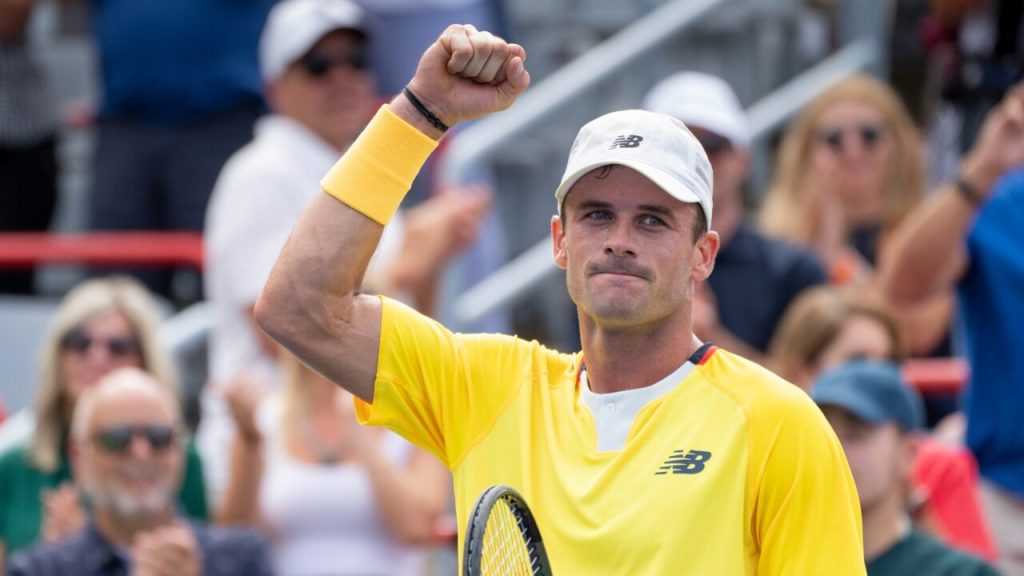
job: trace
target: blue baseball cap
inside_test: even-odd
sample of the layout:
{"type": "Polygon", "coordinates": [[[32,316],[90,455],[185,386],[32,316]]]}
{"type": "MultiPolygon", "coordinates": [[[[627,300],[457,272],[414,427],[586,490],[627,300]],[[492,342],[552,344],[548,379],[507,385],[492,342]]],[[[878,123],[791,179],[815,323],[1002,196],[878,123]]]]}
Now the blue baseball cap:
{"type": "Polygon", "coordinates": [[[907,431],[924,428],[924,407],[920,395],[905,382],[897,363],[865,360],[855,360],[823,373],[817,378],[811,392],[812,399],[820,406],[835,406],[845,409],[864,421],[877,424],[894,422],[907,431]]]}

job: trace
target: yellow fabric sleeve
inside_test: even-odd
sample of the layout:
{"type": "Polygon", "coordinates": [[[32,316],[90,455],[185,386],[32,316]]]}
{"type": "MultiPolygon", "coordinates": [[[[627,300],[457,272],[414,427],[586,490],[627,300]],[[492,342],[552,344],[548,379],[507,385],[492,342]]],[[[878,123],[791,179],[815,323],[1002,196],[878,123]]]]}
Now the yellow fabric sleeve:
{"type": "Polygon", "coordinates": [[[382,225],[386,225],[397,209],[423,164],[436,147],[437,142],[400,118],[385,105],[378,110],[375,116],[353,144],[321,181],[321,186],[324,191],[354,209],[382,225]]]}

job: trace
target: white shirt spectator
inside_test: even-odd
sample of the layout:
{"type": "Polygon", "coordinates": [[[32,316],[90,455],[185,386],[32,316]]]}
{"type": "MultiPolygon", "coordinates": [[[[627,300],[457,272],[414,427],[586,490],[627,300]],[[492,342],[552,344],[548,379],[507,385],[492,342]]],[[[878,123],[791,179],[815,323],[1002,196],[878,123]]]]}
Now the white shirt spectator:
{"type": "MultiPolygon", "coordinates": [[[[319,181],[339,158],[341,154],[304,126],[282,115],[271,115],[258,121],[254,140],[237,152],[226,164],[212,194],[205,222],[205,286],[213,317],[209,346],[210,380],[201,397],[202,414],[197,439],[212,505],[219,505],[227,481],[229,448],[234,432],[234,425],[226,405],[218,392],[244,373],[274,388],[278,379],[276,364],[261,346],[251,311],[287,238],[305,206],[320,189],[319,181]]],[[[385,229],[373,266],[374,271],[385,270],[398,252],[402,238],[402,219],[399,213],[385,229]]],[[[374,276],[372,270],[366,277],[369,283],[374,276]]]]}

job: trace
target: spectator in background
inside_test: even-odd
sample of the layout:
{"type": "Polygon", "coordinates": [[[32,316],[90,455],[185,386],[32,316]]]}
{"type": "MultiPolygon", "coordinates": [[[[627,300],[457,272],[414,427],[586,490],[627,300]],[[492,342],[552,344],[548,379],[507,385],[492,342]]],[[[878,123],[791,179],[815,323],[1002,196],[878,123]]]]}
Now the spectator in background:
{"type": "MultiPolygon", "coordinates": [[[[320,190],[319,181],[365,126],[379,102],[373,86],[373,74],[366,56],[366,30],[361,9],[347,0],[286,0],[273,9],[260,44],[261,66],[274,113],[259,121],[256,138],[229,161],[217,183],[206,222],[206,286],[214,317],[210,346],[211,383],[203,393],[199,441],[208,472],[208,483],[215,501],[219,502],[227,480],[227,460],[219,456],[228,452],[234,433],[231,415],[218,390],[226,388],[242,375],[263,383],[266,389],[274,389],[279,378],[274,358],[277,349],[254,324],[251,311],[279,252],[306,203],[320,190]]],[[[489,195],[478,190],[450,189],[406,212],[386,228],[372,270],[364,280],[365,289],[401,295],[422,309],[430,309],[431,289],[445,263],[472,240],[489,205],[489,195]]]]}
{"type": "Polygon", "coordinates": [[[792,300],[806,288],[826,281],[824,269],[811,252],[763,235],[745,218],[742,185],[749,171],[750,134],[745,113],[732,89],[722,79],[702,73],[682,72],[664,79],[649,91],[642,104],[645,109],[666,114],[682,120],[704,147],[713,168],[715,219],[713,228],[722,240],[713,273],[707,282],[698,286],[694,317],[694,331],[699,337],[763,364],[769,341],[779,320],[792,300]]]}
{"type": "MultiPolygon", "coordinates": [[[[77,286],[65,296],[56,312],[41,348],[35,419],[32,437],[0,456],[0,565],[4,556],[40,540],[55,541],[81,528],[83,517],[72,481],[66,442],[70,434],[72,414],[81,395],[112,369],[134,367],[146,370],[168,390],[176,390],[176,376],[171,357],[158,341],[157,332],[159,317],[152,297],[136,282],[127,278],[90,279],[77,286]]],[[[196,518],[206,518],[206,510],[201,467],[196,453],[190,448],[187,454],[186,476],[181,486],[180,499],[185,511],[196,518]]]]}
{"type": "MultiPolygon", "coordinates": [[[[252,137],[252,125],[264,108],[257,56],[258,37],[274,0],[176,0],[169,2],[150,0],[77,0],[88,2],[93,14],[103,100],[100,107],[88,219],[91,229],[104,231],[147,230],[202,231],[207,202],[217,176],[229,156],[252,137]]],[[[151,289],[178,302],[200,299],[200,290],[171,290],[171,271],[133,270],[151,289]]]]}
{"type": "Polygon", "coordinates": [[[232,387],[229,399],[237,430],[231,454],[232,469],[220,520],[227,523],[242,523],[261,528],[270,538],[277,576],[320,574],[327,565],[333,575],[387,574],[393,576],[423,575],[425,556],[416,547],[435,543],[436,528],[451,500],[450,472],[434,457],[390,431],[360,426],[355,418],[351,394],[301,363],[297,358],[282,349],[280,362],[285,375],[283,388],[265,396],[260,385],[250,381],[232,387]]]}
{"type": "Polygon", "coordinates": [[[889,296],[901,305],[912,304],[955,287],[962,316],[971,381],[965,395],[966,443],[976,456],[983,481],[982,492],[1002,556],[999,567],[1009,576],[1024,575],[1024,420],[1020,416],[1020,406],[1024,405],[1024,358],[1019,351],[1024,338],[1024,298],[1024,235],[1020,234],[1024,223],[1024,83],[1016,85],[988,116],[975,143],[965,156],[956,182],[942,186],[898,228],[881,260],[880,281],[889,296]]]}
{"type": "MultiPolygon", "coordinates": [[[[904,356],[900,327],[895,317],[881,300],[870,294],[827,286],[810,289],[797,298],[784,317],[770,347],[773,369],[808,392],[819,375],[853,360],[865,359],[880,362],[900,362],[904,356]]],[[[977,466],[971,454],[960,445],[948,444],[922,434],[917,441],[912,476],[914,490],[915,522],[918,528],[931,533],[953,547],[993,560],[998,554],[980,498],[977,466]]]]}
{"type": "MultiPolygon", "coordinates": [[[[922,145],[912,121],[895,93],[881,82],[861,74],[843,80],[810,103],[790,125],[782,141],[773,182],[762,205],[761,224],[766,233],[814,250],[823,261],[833,283],[864,286],[872,279],[878,251],[896,225],[916,206],[925,190],[922,145]]],[[[906,329],[908,352],[915,357],[929,354],[948,355],[948,333],[952,309],[949,295],[942,295],[913,307],[896,310],[906,329]]]]}
{"type": "Polygon", "coordinates": [[[784,378],[808,392],[818,374],[854,358],[900,361],[905,357],[899,325],[892,314],[882,301],[862,292],[841,289],[831,286],[820,286],[808,290],[796,298],[783,317],[769,347],[771,368],[784,378]]]}
{"type": "Polygon", "coordinates": [[[260,576],[272,573],[263,542],[254,534],[240,530],[211,529],[185,519],[176,512],[174,501],[185,468],[184,425],[177,396],[162,382],[136,368],[120,368],[101,379],[93,389],[84,394],[74,413],[71,441],[75,480],[91,503],[85,528],[58,542],[43,544],[13,556],[7,573],[13,576],[100,576],[108,574],[137,574],[173,576],[260,576]]]}
{"type": "MultiPolygon", "coordinates": [[[[58,118],[56,102],[27,42],[26,29],[36,0],[0,0],[0,232],[31,231],[46,231],[50,224],[57,204],[57,172],[56,149],[58,118]]],[[[29,294],[33,292],[33,270],[0,270],[0,293],[29,294]]]]}
{"type": "Polygon", "coordinates": [[[820,375],[814,383],[812,395],[840,439],[857,486],[863,518],[865,559],[869,576],[903,576],[913,573],[950,576],[995,576],[999,572],[979,559],[954,550],[913,529],[908,512],[911,490],[910,481],[918,438],[917,433],[923,425],[923,408],[920,397],[903,381],[897,363],[857,360],[837,367],[820,375]]]}

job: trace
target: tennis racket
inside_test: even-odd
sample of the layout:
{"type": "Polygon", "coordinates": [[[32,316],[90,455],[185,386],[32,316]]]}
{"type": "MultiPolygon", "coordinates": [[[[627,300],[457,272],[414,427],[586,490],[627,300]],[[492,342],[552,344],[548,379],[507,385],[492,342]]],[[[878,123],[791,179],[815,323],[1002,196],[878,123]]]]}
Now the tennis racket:
{"type": "Polygon", "coordinates": [[[526,502],[512,487],[497,485],[486,489],[479,498],[471,512],[467,528],[463,557],[463,576],[551,576],[552,572],[538,526],[526,502]]]}

